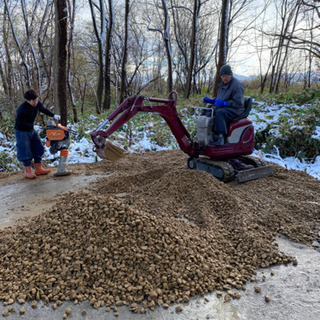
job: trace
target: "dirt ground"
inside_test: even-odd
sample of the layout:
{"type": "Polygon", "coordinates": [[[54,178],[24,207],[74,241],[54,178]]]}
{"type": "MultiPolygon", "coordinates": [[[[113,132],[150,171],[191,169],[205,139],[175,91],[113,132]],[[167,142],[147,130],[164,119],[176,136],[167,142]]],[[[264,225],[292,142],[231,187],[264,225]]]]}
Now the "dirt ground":
{"type": "MultiPolygon", "coordinates": [[[[275,176],[242,183],[221,183],[207,173],[186,169],[187,156],[178,150],[128,155],[116,162],[102,161],[96,163],[69,165],[72,175],[65,177],[54,177],[55,167],[48,176],[41,176],[34,180],[23,179],[22,173],[0,173],[0,192],[1,200],[0,226],[1,230],[0,299],[4,301],[3,311],[7,311],[12,320],[27,301],[25,317],[35,311],[30,307],[33,301],[43,301],[43,312],[50,302],[55,310],[63,301],[71,301],[81,305],[88,303],[87,310],[110,310],[110,318],[133,319],[256,319],[250,312],[257,313],[252,308],[255,303],[248,301],[248,286],[259,295],[264,284],[263,271],[275,267],[283,277],[274,283],[269,279],[269,285],[282,287],[284,277],[295,270],[313,254],[314,258],[300,272],[308,276],[309,291],[312,295],[305,305],[313,310],[308,319],[320,319],[319,279],[312,279],[312,275],[318,273],[320,216],[320,181],[304,173],[275,166],[275,176]],[[203,311],[195,297],[214,295],[216,312],[203,311]],[[279,235],[284,239],[288,238],[299,249],[283,251],[279,235]],[[231,313],[230,305],[240,309],[231,313]],[[250,306],[244,311],[241,303],[250,306]],[[301,257],[307,252],[312,252],[305,258],[301,257]],[[9,308],[15,304],[15,313],[9,308]]],[[[304,305],[302,304],[295,316],[285,317],[281,309],[289,311],[280,303],[274,305],[280,313],[266,312],[263,308],[273,303],[277,294],[276,289],[273,297],[263,292],[263,305],[256,304],[263,311],[259,319],[304,319],[304,305]]],[[[78,314],[66,315],[71,319],[86,319],[79,309],[78,314]]],[[[288,292],[293,296],[295,291],[292,287],[288,292]]],[[[98,313],[91,319],[100,319],[98,313]]]]}

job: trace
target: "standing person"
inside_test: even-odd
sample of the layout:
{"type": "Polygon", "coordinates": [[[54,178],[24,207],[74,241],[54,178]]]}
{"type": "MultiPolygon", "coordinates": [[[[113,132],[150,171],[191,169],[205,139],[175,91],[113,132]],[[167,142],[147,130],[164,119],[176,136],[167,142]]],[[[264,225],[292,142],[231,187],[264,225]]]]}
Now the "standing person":
{"type": "MultiPolygon", "coordinates": [[[[214,126],[214,130],[218,135],[218,140],[214,143],[217,145],[223,145],[225,142],[225,138],[227,134],[227,124],[244,112],[244,87],[240,81],[233,77],[233,73],[231,67],[228,65],[223,65],[220,70],[221,82],[218,89],[217,98],[210,99],[210,103],[216,105],[215,112],[214,126]]],[[[208,98],[203,98],[204,102],[208,102],[208,98]]]]}
{"type": "Polygon", "coordinates": [[[43,175],[47,174],[52,170],[48,169],[44,169],[41,162],[44,152],[44,148],[38,134],[34,129],[34,121],[39,112],[43,113],[60,121],[60,116],[53,113],[44,107],[42,103],[38,99],[38,94],[33,90],[31,89],[26,91],[24,95],[25,101],[17,108],[15,123],[15,130],[17,153],[18,160],[22,162],[24,166],[24,174],[25,178],[32,179],[36,178],[37,175],[43,175]],[[31,161],[34,159],[35,173],[32,173],[31,168],[31,161]]]}

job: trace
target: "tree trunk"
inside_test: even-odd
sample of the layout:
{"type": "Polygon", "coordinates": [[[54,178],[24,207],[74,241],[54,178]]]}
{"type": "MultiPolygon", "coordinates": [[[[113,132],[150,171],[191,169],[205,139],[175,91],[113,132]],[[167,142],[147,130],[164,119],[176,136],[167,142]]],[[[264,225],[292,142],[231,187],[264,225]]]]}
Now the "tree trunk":
{"type": "Polygon", "coordinates": [[[72,5],[71,5],[69,0],[68,0],[68,4],[70,20],[70,27],[68,43],[67,64],[67,82],[69,95],[70,97],[71,105],[73,113],[73,120],[76,124],[78,121],[76,105],[74,101],[73,91],[72,91],[71,70],[71,56],[72,54],[73,36],[75,16],[76,7],[75,9],[76,1],[77,0],[72,0],[72,5]]]}
{"type": "Polygon", "coordinates": [[[46,0],[46,6],[45,6],[38,33],[38,47],[39,53],[38,53],[40,61],[42,77],[46,78],[46,85],[47,87],[46,94],[50,101],[54,101],[54,86],[52,86],[53,79],[53,68],[52,66],[54,62],[54,55],[49,56],[46,52],[46,39],[49,27],[51,29],[51,22],[54,16],[54,6],[51,5],[51,0],[46,0]]]}
{"type": "Polygon", "coordinates": [[[105,61],[105,94],[103,108],[105,110],[110,109],[111,103],[111,75],[110,77],[111,71],[111,51],[112,43],[113,21],[113,0],[108,0],[109,2],[109,23],[108,27],[106,44],[105,61]]]}
{"type": "MultiPolygon", "coordinates": [[[[164,42],[165,50],[166,50],[167,64],[168,71],[167,76],[167,91],[170,93],[173,89],[173,63],[171,46],[170,35],[170,22],[169,11],[166,0],[162,0],[163,18],[164,22],[163,23],[163,31],[161,28],[155,27],[157,28],[152,28],[148,25],[148,30],[152,31],[156,31],[160,33],[164,42]]],[[[159,54],[159,62],[156,75],[155,78],[160,80],[159,84],[159,88],[160,92],[162,91],[161,84],[161,50],[158,45],[158,49],[157,51],[159,54]]],[[[153,19],[149,18],[148,20],[150,21],[153,19]]]]}
{"type": "Polygon", "coordinates": [[[279,94],[279,88],[281,79],[283,72],[284,65],[287,59],[288,55],[289,48],[290,42],[290,38],[292,37],[295,30],[297,24],[298,16],[301,4],[301,0],[298,0],[294,9],[290,12],[287,24],[288,24],[288,26],[284,35],[288,38],[286,42],[284,56],[282,60],[281,64],[279,64],[276,81],[275,86],[275,92],[279,94]],[[290,25],[293,18],[294,18],[294,22],[289,33],[289,25],[290,25]]]}
{"type": "Polygon", "coordinates": [[[8,29],[6,16],[5,12],[6,10],[4,7],[4,14],[2,30],[3,38],[4,51],[3,60],[3,65],[1,60],[0,62],[1,66],[1,77],[3,85],[4,92],[7,97],[8,100],[10,105],[10,111],[13,115],[16,107],[16,103],[14,95],[13,84],[13,69],[11,57],[10,52],[10,46],[8,40],[8,29]]]}
{"type": "Polygon", "coordinates": [[[196,54],[197,39],[198,25],[198,21],[201,3],[200,4],[200,0],[194,0],[193,18],[192,29],[192,33],[190,47],[191,48],[189,65],[187,78],[184,96],[185,99],[188,99],[190,95],[191,90],[193,73],[196,54]]]}
{"type": "Polygon", "coordinates": [[[167,83],[168,93],[170,93],[173,89],[173,81],[172,60],[172,56],[170,38],[170,29],[169,14],[167,4],[165,0],[162,0],[162,4],[164,12],[164,30],[163,37],[165,45],[168,67],[168,76],[167,83]]]}
{"type": "Polygon", "coordinates": [[[105,20],[105,16],[104,1],[100,0],[100,5],[99,9],[100,13],[101,29],[99,33],[93,6],[94,6],[92,0],[89,0],[90,7],[95,34],[97,39],[99,56],[98,59],[98,69],[99,67],[98,74],[99,74],[98,78],[98,82],[96,94],[96,110],[99,115],[101,113],[102,99],[104,83],[104,62],[103,64],[104,56],[104,47],[106,28],[105,20]]]}
{"type": "Polygon", "coordinates": [[[215,97],[217,96],[218,88],[220,81],[220,69],[225,63],[226,65],[227,56],[228,34],[228,24],[229,4],[229,0],[222,0],[221,17],[220,31],[219,46],[219,51],[218,62],[216,70],[215,81],[214,85],[213,96],[215,97]]]}
{"type": "Polygon", "coordinates": [[[55,100],[59,109],[61,117],[61,124],[65,126],[67,125],[67,74],[66,70],[67,52],[67,7],[66,0],[55,0],[55,21],[56,25],[55,33],[56,49],[55,53],[56,57],[55,61],[56,63],[56,71],[55,86],[56,90],[55,95],[55,100]]]}
{"type": "Polygon", "coordinates": [[[125,3],[125,32],[123,50],[122,58],[121,73],[121,79],[120,100],[120,104],[126,97],[126,69],[127,65],[128,45],[129,25],[129,16],[130,4],[130,0],[126,0],[125,3]]]}

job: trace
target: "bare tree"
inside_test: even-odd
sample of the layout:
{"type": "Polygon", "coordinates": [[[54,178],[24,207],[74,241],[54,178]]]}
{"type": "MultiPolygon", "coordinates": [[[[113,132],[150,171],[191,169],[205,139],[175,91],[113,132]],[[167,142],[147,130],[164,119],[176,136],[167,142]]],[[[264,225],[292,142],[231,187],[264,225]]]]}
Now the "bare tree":
{"type": "Polygon", "coordinates": [[[188,63],[190,48],[190,20],[191,22],[190,15],[192,15],[192,9],[186,6],[189,4],[186,2],[181,5],[181,2],[175,0],[171,0],[171,6],[173,25],[174,38],[175,42],[175,58],[173,61],[175,72],[177,76],[176,85],[180,84],[182,91],[185,87],[188,70],[188,63]]]}
{"type": "Polygon", "coordinates": [[[111,56],[112,46],[113,24],[113,2],[112,0],[108,0],[109,12],[109,16],[107,30],[106,48],[105,55],[105,95],[104,99],[103,108],[105,110],[109,109],[111,104],[111,74],[110,76],[111,70],[111,56]]]}
{"type": "Polygon", "coordinates": [[[4,8],[2,31],[3,40],[3,44],[4,50],[1,50],[2,53],[0,57],[0,73],[2,81],[5,96],[7,97],[7,101],[9,102],[10,110],[15,110],[16,103],[15,98],[13,87],[13,65],[10,52],[9,37],[9,28],[7,19],[6,8],[4,8]]]}
{"type": "Polygon", "coordinates": [[[99,115],[101,112],[102,100],[104,80],[104,46],[106,35],[106,29],[105,12],[104,1],[100,0],[98,9],[100,18],[100,31],[98,28],[98,24],[94,8],[96,6],[92,0],[89,0],[90,7],[93,25],[94,27],[94,32],[97,40],[98,46],[99,61],[98,65],[99,69],[98,74],[99,74],[98,78],[98,82],[96,94],[97,95],[96,100],[96,110],[99,115]]]}
{"type": "Polygon", "coordinates": [[[192,79],[194,68],[196,53],[198,27],[198,23],[201,5],[201,0],[194,0],[193,14],[192,31],[191,39],[190,44],[190,59],[188,68],[188,72],[185,90],[184,97],[186,99],[188,99],[190,95],[192,82],[192,79]]]}
{"type": "Polygon", "coordinates": [[[266,35],[262,31],[260,27],[266,25],[268,21],[268,17],[267,10],[270,4],[271,3],[266,3],[262,10],[261,9],[260,19],[255,21],[257,26],[253,26],[252,31],[255,36],[249,38],[246,43],[254,46],[255,54],[257,55],[258,61],[257,69],[259,73],[257,80],[259,80],[260,93],[263,93],[267,84],[268,79],[270,70],[272,65],[272,58],[273,54],[272,51],[265,49],[265,42],[268,40],[272,42],[274,39],[266,39],[266,35]],[[266,56],[266,52],[269,52],[269,60],[266,56]]]}
{"type": "Polygon", "coordinates": [[[76,4],[76,0],[72,0],[72,4],[71,5],[70,0],[68,0],[68,7],[70,24],[68,42],[67,63],[67,82],[69,95],[71,103],[71,105],[73,113],[73,118],[74,122],[78,122],[77,110],[74,98],[72,87],[71,73],[72,73],[71,69],[72,51],[73,40],[74,26],[75,20],[76,4]]]}
{"type": "Polygon", "coordinates": [[[55,21],[56,25],[56,48],[55,52],[56,58],[56,71],[55,86],[56,90],[55,95],[55,100],[59,108],[61,117],[61,122],[65,127],[67,124],[67,114],[68,116],[67,107],[67,64],[66,66],[67,58],[67,5],[66,0],[55,0],[55,9],[56,17],[55,21]]]}
{"type": "MultiPolygon", "coordinates": [[[[29,25],[28,16],[26,10],[25,0],[21,0],[21,7],[22,9],[25,26],[27,43],[32,54],[33,59],[35,64],[37,75],[37,86],[33,85],[33,86],[39,93],[41,97],[42,95],[41,74],[40,67],[39,65],[37,56],[32,43],[32,29],[33,31],[32,23],[32,19],[31,22],[30,27],[29,25]]],[[[38,5],[38,1],[36,1],[35,4],[32,15],[32,18],[36,17],[38,5]]]]}
{"type": "Polygon", "coordinates": [[[277,7],[281,22],[281,26],[280,33],[275,33],[274,35],[278,39],[278,43],[275,49],[275,53],[271,73],[271,81],[269,91],[270,93],[279,91],[279,87],[281,78],[283,71],[284,64],[287,58],[290,46],[290,39],[294,32],[297,25],[297,20],[299,11],[301,7],[302,2],[301,0],[297,0],[289,4],[287,0],[281,0],[279,7],[277,7]]]}
{"type": "Polygon", "coordinates": [[[216,96],[218,91],[218,87],[220,82],[220,75],[219,71],[221,67],[225,64],[226,64],[227,58],[228,35],[228,25],[229,5],[229,1],[231,0],[223,0],[222,2],[221,13],[220,31],[219,44],[219,53],[215,79],[214,86],[213,96],[216,96]]]}
{"type": "MultiPolygon", "coordinates": [[[[206,85],[213,92],[213,75],[216,75],[216,86],[220,82],[218,70],[227,62],[235,64],[241,60],[236,56],[243,47],[253,43],[247,32],[264,8],[254,11],[253,0],[148,0],[120,1],[90,0],[81,2],[91,14],[88,18],[87,24],[81,19],[81,28],[79,32],[75,11],[75,5],[81,5],[77,0],[22,0],[16,1],[0,0],[1,6],[0,69],[1,98],[8,105],[16,106],[16,102],[26,88],[35,87],[43,97],[59,107],[63,120],[67,119],[67,101],[72,107],[74,121],[77,121],[76,101],[81,99],[84,107],[84,100],[95,99],[97,112],[110,108],[111,100],[123,100],[127,95],[145,90],[166,88],[169,92],[173,89],[183,91],[186,98],[195,92],[200,93],[206,85]],[[58,15],[61,5],[69,11],[63,11],[58,15]],[[96,35],[92,37],[92,24],[96,35]],[[146,24],[150,30],[155,32],[146,32],[146,24]],[[66,82],[68,91],[63,89],[66,82]],[[56,20],[51,18],[56,12],[56,20]],[[145,12],[142,5],[150,11],[145,12]]],[[[282,86],[292,86],[292,75],[305,74],[301,77],[305,82],[305,87],[311,87],[313,73],[319,64],[320,40],[319,42],[320,16],[318,3],[314,0],[264,0],[263,4],[270,2],[277,10],[272,12],[276,21],[271,24],[269,12],[255,26],[256,46],[252,54],[258,54],[260,61],[260,80],[261,92],[270,86],[270,92],[278,92],[282,86]]]]}
{"type": "Polygon", "coordinates": [[[169,13],[167,4],[165,0],[162,0],[162,4],[164,16],[164,29],[163,38],[165,45],[167,59],[168,71],[168,76],[167,83],[168,93],[170,93],[173,89],[173,80],[172,59],[171,43],[170,38],[170,24],[169,13]]]}
{"type": "MultiPolygon", "coordinates": [[[[309,49],[306,55],[308,63],[306,81],[304,86],[310,88],[311,86],[312,65],[313,57],[312,51],[313,47],[312,43],[314,43],[314,24],[315,18],[314,20],[315,13],[316,12],[312,11],[311,16],[309,22],[310,42],[312,42],[308,45],[309,49]]],[[[320,47],[319,50],[317,51],[320,51],[320,47]]]]}
{"type": "Polygon", "coordinates": [[[157,80],[159,75],[148,77],[148,73],[147,70],[149,69],[147,61],[154,60],[155,52],[153,46],[149,46],[150,38],[145,32],[145,28],[140,26],[133,18],[131,24],[133,27],[131,28],[130,39],[128,45],[128,64],[130,64],[130,69],[127,73],[127,93],[130,95],[134,94],[139,93],[151,83],[157,80]]]}
{"type": "Polygon", "coordinates": [[[30,88],[31,86],[30,71],[30,67],[25,56],[24,50],[23,49],[17,36],[13,21],[12,19],[10,9],[7,0],[4,0],[6,11],[10,24],[13,36],[19,53],[22,60],[22,63],[25,68],[26,73],[26,77],[27,87],[30,88]]]}
{"type": "Polygon", "coordinates": [[[292,46],[295,50],[300,49],[309,52],[313,56],[320,59],[320,46],[319,33],[317,32],[320,28],[320,6],[317,4],[318,0],[302,0],[302,7],[303,19],[309,24],[304,28],[298,29],[296,34],[291,37],[292,46]]]}
{"type": "Polygon", "coordinates": [[[129,22],[130,4],[130,0],[125,0],[125,15],[124,19],[125,27],[124,34],[125,32],[124,39],[123,48],[121,66],[121,80],[120,97],[120,101],[123,101],[126,97],[126,90],[127,86],[126,82],[127,80],[126,78],[127,74],[126,70],[127,66],[128,52],[128,47],[129,27],[129,22]]]}
{"type": "Polygon", "coordinates": [[[52,49],[54,46],[51,41],[51,31],[50,33],[51,25],[51,21],[54,21],[54,6],[51,0],[46,0],[46,4],[44,8],[43,14],[39,24],[39,28],[37,36],[38,42],[38,53],[41,67],[42,85],[46,87],[46,91],[44,91],[42,99],[43,101],[47,98],[52,101],[54,93],[52,89],[53,73],[53,63],[54,55],[52,54],[53,50],[52,49]]]}
{"type": "Polygon", "coordinates": [[[171,43],[170,36],[170,20],[169,11],[166,0],[161,0],[163,13],[163,29],[160,27],[151,27],[150,25],[152,20],[149,15],[148,20],[149,20],[148,29],[148,30],[152,31],[156,31],[160,33],[164,42],[165,50],[166,50],[167,64],[168,69],[167,76],[167,89],[170,93],[173,89],[173,78],[172,57],[171,43]]]}

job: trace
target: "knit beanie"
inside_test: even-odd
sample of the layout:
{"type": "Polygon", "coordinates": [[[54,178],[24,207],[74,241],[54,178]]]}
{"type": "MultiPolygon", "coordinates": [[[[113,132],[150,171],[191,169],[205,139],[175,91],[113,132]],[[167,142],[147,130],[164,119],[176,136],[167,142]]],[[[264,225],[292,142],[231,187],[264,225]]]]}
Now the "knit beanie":
{"type": "Polygon", "coordinates": [[[220,75],[233,75],[231,68],[229,65],[223,65],[220,69],[220,75]]]}

